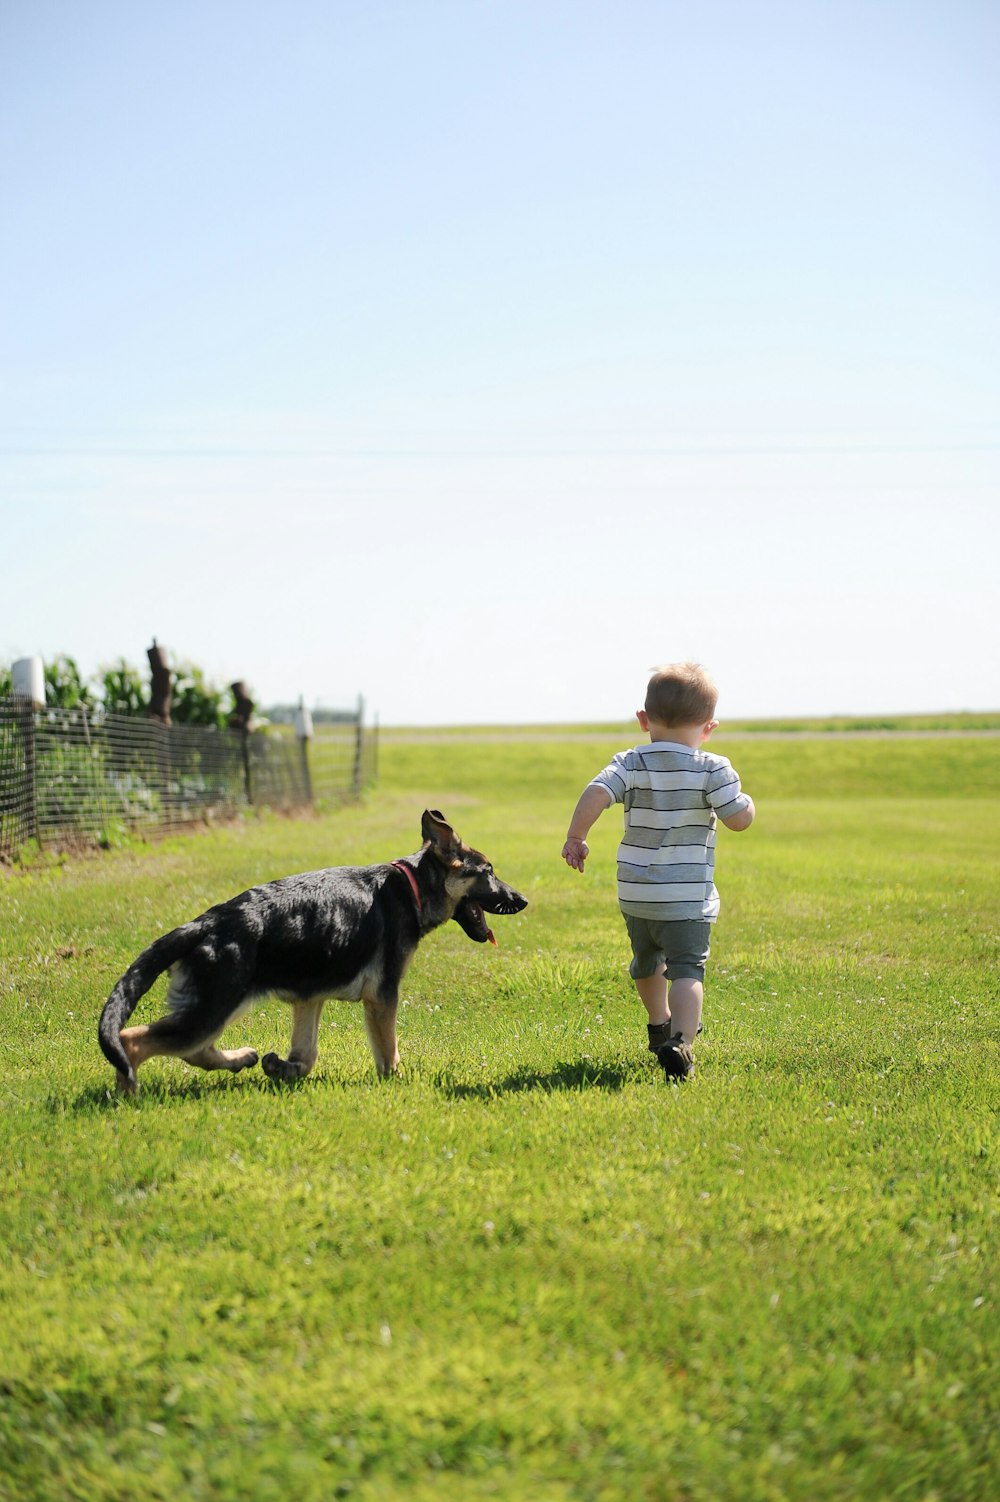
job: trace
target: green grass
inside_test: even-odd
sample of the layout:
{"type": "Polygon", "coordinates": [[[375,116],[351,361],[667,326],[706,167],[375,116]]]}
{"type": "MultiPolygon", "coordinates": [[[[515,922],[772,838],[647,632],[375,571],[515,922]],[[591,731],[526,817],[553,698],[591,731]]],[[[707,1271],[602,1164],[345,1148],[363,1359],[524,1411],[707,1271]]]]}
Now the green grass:
{"type": "MultiPolygon", "coordinates": [[[[445,749],[422,736],[382,744],[380,790],[365,803],[316,820],[264,819],[224,831],[0,878],[2,1349],[0,1356],[0,1497],[15,1499],[506,1499],[784,1502],[887,1498],[977,1502],[997,1491],[996,1127],[1000,765],[993,745],[972,739],[779,741],[719,739],[758,801],[758,823],[745,835],[720,834],[721,921],[715,935],[696,1079],[671,1087],[650,1062],[614,895],[615,813],[597,825],[583,878],[558,859],[566,821],[580,786],[628,736],[611,730],[606,742],[483,740],[445,749]],[[425,941],[406,979],[400,1025],[403,1077],[375,1081],[357,1007],[328,1006],[316,1074],[293,1089],[275,1088],[257,1071],[230,1079],[151,1062],[137,1105],[110,1098],[111,1073],[95,1045],[96,1015],[117,975],[154,935],[257,880],[322,864],[387,859],[417,848],[420,810],[438,806],[532,901],[525,914],[495,922],[500,951],[470,945],[454,924],[425,941]]],[[[264,1050],[285,1045],[288,1014],[273,1002],[244,1018],[229,1036],[264,1050]]]]}
{"type": "MultiPolygon", "coordinates": [[[[912,715],[800,717],[724,721],[726,734],[814,735],[847,734],[909,734],[1000,733],[1000,711],[962,711],[912,715]]],[[[486,736],[507,737],[581,736],[610,735],[615,738],[623,733],[627,741],[636,734],[634,718],[626,718],[618,724],[599,722],[570,726],[561,725],[511,724],[460,726],[381,727],[381,738],[391,741],[426,741],[443,737],[472,740],[486,736]]],[[[316,732],[321,736],[327,733],[327,727],[320,726],[316,732]]]]}

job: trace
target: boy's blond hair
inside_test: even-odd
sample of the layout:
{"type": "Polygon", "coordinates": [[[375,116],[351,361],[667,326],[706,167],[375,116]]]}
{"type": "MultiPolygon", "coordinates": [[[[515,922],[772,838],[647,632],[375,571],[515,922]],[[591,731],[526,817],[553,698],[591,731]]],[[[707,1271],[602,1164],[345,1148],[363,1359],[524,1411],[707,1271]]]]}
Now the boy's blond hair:
{"type": "Polygon", "coordinates": [[[719,691],[700,664],[688,662],[665,665],[655,670],[648,683],[644,708],[649,719],[657,724],[670,727],[703,723],[713,719],[719,691]]]}

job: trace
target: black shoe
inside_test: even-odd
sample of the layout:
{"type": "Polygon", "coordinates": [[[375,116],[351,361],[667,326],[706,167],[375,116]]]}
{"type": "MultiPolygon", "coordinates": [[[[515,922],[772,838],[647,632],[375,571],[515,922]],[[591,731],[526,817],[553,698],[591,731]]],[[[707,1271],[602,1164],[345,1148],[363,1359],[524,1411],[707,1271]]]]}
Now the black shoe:
{"type": "Polygon", "coordinates": [[[670,1041],[672,1034],[669,1021],[663,1024],[647,1024],[649,1051],[657,1055],[659,1049],[670,1041]]]}
{"type": "Polygon", "coordinates": [[[691,1046],[685,1043],[681,1034],[675,1034],[663,1045],[655,1050],[657,1059],[668,1078],[683,1079],[693,1074],[695,1065],[691,1046]]]}

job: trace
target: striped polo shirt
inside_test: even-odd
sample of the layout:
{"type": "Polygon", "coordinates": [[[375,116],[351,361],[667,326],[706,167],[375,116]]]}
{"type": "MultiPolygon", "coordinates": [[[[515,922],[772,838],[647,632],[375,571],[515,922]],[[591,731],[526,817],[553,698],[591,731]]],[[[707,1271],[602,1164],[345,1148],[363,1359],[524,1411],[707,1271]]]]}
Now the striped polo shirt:
{"type": "Polygon", "coordinates": [[[618,850],[618,894],[622,913],[653,919],[715,921],[719,912],[719,896],[713,881],[717,816],[727,818],[744,810],[749,801],[731,764],[724,757],[669,741],[658,741],[619,753],[592,782],[608,791],[614,802],[624,804],[625,832],[618,850]]]}

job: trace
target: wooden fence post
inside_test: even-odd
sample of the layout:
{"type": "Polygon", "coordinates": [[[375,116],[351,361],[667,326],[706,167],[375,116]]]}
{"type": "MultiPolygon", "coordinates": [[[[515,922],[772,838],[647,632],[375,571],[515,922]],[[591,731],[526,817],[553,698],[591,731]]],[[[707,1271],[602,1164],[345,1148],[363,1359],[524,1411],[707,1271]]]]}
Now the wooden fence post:
{"type": "Polygon", "coordinates": [[[167,726],[171,725],[171,700],[172,694],[171,673],[168,665],[166,650],[158,645],[154,636],[152,647],[147,650],[147,657],[150,665],[151,681],[150,701],[148,712],[150,717],[167,726]]]}
{"type": "Polygon", "coordinates": [[[244,681],[240,680],[232,683],[230,688],[233,695],[235,708],[230,718],[230,727],[238,731],[240,738],[244,779],[245,793],[248,805],[253,807],[253,795],[251,765],[249,745],[250,723],[255,704],[247,691],[244,681]]]}

